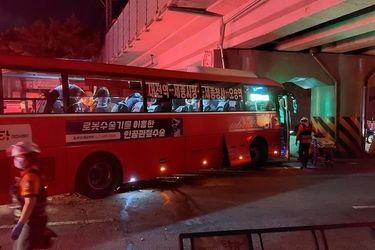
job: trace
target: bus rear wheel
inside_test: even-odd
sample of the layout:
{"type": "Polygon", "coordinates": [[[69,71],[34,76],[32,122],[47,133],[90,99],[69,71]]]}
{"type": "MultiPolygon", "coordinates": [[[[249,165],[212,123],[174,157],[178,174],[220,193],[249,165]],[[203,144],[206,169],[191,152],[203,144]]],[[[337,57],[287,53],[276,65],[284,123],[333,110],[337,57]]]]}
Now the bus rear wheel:
{"type": "Polygon", "coordinates": [[[102,198],[111,194],[118,185],[119,183],[119,164],[117,160],[112,156],[108,154],[103,153],[99,153],[91,156],[86,159],[82,164],[80,168],[77,176],[76,183],[77,191],[82,194],[88,197],[93,199],[102,198]]]}
{"type": "Polygon", "coordinates": [[[262,166],[267,160],[268,153],[267,146],[266,142],[262,140],[258,139],[259,140],[254,140],[250,146],[251,163],[250,166],[256,168],[258,168],[262,166]]]}

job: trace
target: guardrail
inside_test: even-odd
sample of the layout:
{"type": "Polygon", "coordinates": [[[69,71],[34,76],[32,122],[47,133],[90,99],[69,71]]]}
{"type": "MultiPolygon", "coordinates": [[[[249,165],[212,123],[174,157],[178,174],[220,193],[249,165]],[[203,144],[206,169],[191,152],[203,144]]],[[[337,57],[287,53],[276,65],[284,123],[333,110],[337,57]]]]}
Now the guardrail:
{"type": "Polygon", "coordinates": [[[106,34],[102,53],[104,62],[112,62],[112,60],[132,46],[132,43],[141,33],[146,31],[147,29],[167,8],[168,0],[129,0],[119,16],[113,23],[106,34]]]}
{"type": "Polygon", "coordinates": [[[179,242],[180,250],[209,250],[213,249],[217,250],[226,249],[236,250],[259,249],[323,249],[327,250],[330,249],[330,243],[336,249],[343,249],[343,245],[347,244],[344,239],[349,240],[351,244],[356,245],[352,248],[346,245],[345,249],[375,249],[375,222],[369,222],[365,223],[355,223],[305,226],[285,227],[239,230],[217,231],[189,233],[183,233],[179,235],[179,242]],[[352,229],[357,228],[354,234],[352,229]],[[362,231],[357,229],[362,227],[362,231]],[[326,237],[328,233],[331,237],[326,237]]]}

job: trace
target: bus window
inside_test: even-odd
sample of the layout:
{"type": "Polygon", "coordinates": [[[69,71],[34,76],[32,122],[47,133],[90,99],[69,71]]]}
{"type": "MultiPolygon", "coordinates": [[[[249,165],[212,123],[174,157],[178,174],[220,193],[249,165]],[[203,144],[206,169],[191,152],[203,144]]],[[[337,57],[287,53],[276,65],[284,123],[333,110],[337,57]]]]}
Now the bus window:
{"type": "Polygon", "coordinates": [[[94,76],[78,76],[69,76],[69,82],[73,82],[83,90],[83,94],[69,97],[77,100],[75,107],[70,110],[70,112],[94,112],[98,113],[109,112],[117,112],[121,113],[128,112],[143,112],[143,105],[142,86],[141,81],[138,81],[112,77],[94,76]]]}
{"type": "Polygon", "coordinates": [[[272,92],[269,88],[261,86],[252,86],[246,85],[245,88],[245,106],[246,110],[251,111],[275,111],[276,107],[273,98],[272,92]]]}
{"type": "Polygon", "coordinates": [[[243,110],[243,106],[242,102],[243,98],[242,93],[242,87],[237,85],[230,84],[226,84],[221,87],[218,87],[213,84],[211,85],[206,85],[202,86],[203,112],[218,112],[229,111],[227,112],[241,111],[243,110]]]}
{"type": "Polygon", "coordinates": [[[200,86],[196,85],[195,85],[173,84],[172,93],[173,93],[172,100],[172,111],[175,112],[196,112],[200,111],[200,100],[198,97],[199,89],[198,91],[199,87],[200,86]]]}
{"type": "MultiPolygon", "coordinates": [[[[44,113],[64,113],[63,88],[62,84],[60,84],[48,92],[47,96],[47,100],[46,107],[44,111],[44,113]]],[[[75,112],[76,109],[78,109],[78,103],[81,98],[84,94],[84,91],[77,85],[73,83],[69,83],[68,86],[69,90],[68,109],[67,107],[68,112],[75,112]]]]}
{"type": "Polygon", "coordinates": [[[147,107],[147,112],[171,112],[171,107],[170,92],[169,87],[170,89],[170,85],[166,83],[152,82],[146,82],[147,107]]]}
{"type": "Polygon", "coordinates": [[[2,75],[4,110],[4,114],[27,113],[43,113],[46,106],[49,90],[54,88],[60,84],[61,75],[60,74],[37,72],[21,71],[2,69],[2,75]]]}

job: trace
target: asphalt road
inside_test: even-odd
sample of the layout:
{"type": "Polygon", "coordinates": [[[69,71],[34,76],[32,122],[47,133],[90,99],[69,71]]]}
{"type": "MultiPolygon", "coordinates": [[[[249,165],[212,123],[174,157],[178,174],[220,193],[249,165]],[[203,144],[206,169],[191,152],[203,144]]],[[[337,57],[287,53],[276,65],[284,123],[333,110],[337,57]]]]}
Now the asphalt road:
{"type": "MultiPolygon", "coordinates": [[[[239,171],[206,171],[196,175],[188,175],[152,183],[131,189],[123,188],[119,194],[100,200],[91,200],[76,194],[68,194],[50,197],[48,211],[50,219],[49,225],[59,236],[55,241],[52,249],[127,249],[149,250],[179,249],[178,236],[182,233],[224,230],[253,229],[276,227],[319,225],[375,221],[375,159],[339,159],[331,168],[323,167],[300,170],[297,163],[273,163],[259,170],[239,171]]],[[[332,234],[328,240],[332,249],[375,249],[375,237],[369,228],[341,231],[342,235],[332,234]]],[[[277,240],[268,238],[268,249],[314,249],[313,244],[301,235],[295,235],[288,238],[280,235],[277,240]]],[[[0,250],[11,249],[10,230],[12,223],[11,208],[7,205],[0,207],[0,250]]]]}

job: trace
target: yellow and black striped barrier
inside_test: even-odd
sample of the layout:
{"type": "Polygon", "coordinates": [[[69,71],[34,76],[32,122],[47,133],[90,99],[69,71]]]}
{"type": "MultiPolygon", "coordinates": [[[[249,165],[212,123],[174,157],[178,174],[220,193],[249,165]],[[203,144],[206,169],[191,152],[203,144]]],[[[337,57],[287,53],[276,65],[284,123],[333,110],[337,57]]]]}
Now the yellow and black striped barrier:
{"type": "MultiPolygon", "coordinates": [[[[361,140],[363,139],[361,133],[361,126],[359,117],[354,117],[344,116],[339,118],[337,126],[336,151],[337,156],[354,157],[360,157],[363,151],[362,146],[361,140]]],[[[313,125],[316,130],[321,132],[330,139],[335,140],[335,117],[328,117],[314,116],[312,120],[313,125]]]]}

